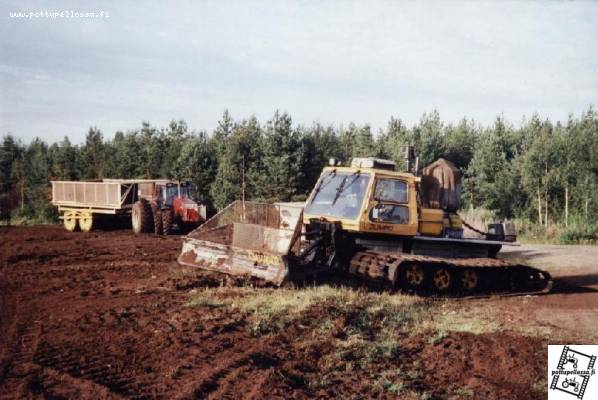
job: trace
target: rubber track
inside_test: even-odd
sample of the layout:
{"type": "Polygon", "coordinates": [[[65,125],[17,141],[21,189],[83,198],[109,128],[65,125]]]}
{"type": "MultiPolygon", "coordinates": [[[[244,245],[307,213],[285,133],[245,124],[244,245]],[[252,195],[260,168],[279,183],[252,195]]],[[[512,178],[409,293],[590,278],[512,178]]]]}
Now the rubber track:
{"type": "MultiPolygon", "coordinates": [[[[504,260],[489,258],[482,258],[454,259],[399,253],[365,251],[357,253],[350,261],[349,273],[363,277],[370,280],[381,281],[394,286],[397,282],[400,266],[410,262],[415,262],[431,266],[447,266],[457,270],[462,268],[475,269],[519,269],[540,274],[545,281],[544,287],[538,290],[532,290],[501,292],[477,293],[470,295],[460,295],[459,298],[483,298],[491,296],[499,296],[503,297],[524,295],[541,294],[547,293],[551,290],[553,283],[551,276],[546,272],[524,265],[511,263],[504,260]]],[[[451,298],[456,292],[450,292],[451,298]]],[[[437,295],[443,295],[436,292],[437,295]]]]}

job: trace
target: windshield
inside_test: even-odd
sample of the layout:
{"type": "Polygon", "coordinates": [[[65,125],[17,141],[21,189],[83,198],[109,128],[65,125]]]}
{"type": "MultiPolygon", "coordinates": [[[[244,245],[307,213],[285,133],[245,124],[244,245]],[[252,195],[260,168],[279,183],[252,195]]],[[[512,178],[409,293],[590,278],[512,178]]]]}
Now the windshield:
{"type": "MultiPolygon", "coordinates": [[[[171,204],[174,197],[178,197],[179,195],[179,189],[176,184],[171,186],[167,186],[165,189],[166,199],[166,204],[171,204]]],[[[185,198],[189,197],[188,194],[188,186],[184,185],[180,185],[180,196],[181,198],[185,198]]]]}
{"type": "Polygon", "coordinates": [[[331,171],[321,179],[315,189],[315,194],[305,208],[305,214],[323,215],[340,218],[356,219],[359,215],[365,193],[370,179],[370,175],[366,173],[339,173],[331,171]]]}
{"type": "Polygon", "coordinates": [[[189,197],[189,186],[185,185],[181,185],[180,188],[180,196],[181,198],[185,198],[189,197]]]}

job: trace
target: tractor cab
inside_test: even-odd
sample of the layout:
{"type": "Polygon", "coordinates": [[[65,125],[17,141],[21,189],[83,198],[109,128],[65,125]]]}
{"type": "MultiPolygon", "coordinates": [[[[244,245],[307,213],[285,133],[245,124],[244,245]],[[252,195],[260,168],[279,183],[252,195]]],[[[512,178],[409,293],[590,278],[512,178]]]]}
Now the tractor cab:
{"type": "Polygon", "coordinates": [[[171,206],[176,198],[190,198],[189,192],[190,186],[188,182],[169,182],[158,189],[158,201],[167,206],[171,206]]]}
{"type": "Polygon", "coordinates": [[[176,224],[181,230],[185,231],[196,227],[201,223],[206,220],[206,207],[195,202],[191,197],[191,184],[187,181],[177,181],[163,180],[155,183],[153,193],[152,202],[161,210],[162,214],[168,214],[172,220],[172,223],[176,224]]]}

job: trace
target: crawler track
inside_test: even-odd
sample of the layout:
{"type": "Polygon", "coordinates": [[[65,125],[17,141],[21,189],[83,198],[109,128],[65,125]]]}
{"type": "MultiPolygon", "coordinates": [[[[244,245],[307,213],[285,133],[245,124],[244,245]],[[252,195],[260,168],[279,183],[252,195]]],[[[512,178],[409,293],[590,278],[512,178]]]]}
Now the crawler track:
{"type": "Polygon", "coordinates": [[[477,297],[489,295],[497,295],[508,296],[530,294],[542,294],[550,291],[553,283],[550,274],[532,267],[507,262],[499,259],[485,258],[451,259],[399,253],[383,253],[367,251],[357,253],[350,261],[348,273],[372,280],[387,284],[404,291],[415,292],[419,294],[452,297],[477,297]]]}

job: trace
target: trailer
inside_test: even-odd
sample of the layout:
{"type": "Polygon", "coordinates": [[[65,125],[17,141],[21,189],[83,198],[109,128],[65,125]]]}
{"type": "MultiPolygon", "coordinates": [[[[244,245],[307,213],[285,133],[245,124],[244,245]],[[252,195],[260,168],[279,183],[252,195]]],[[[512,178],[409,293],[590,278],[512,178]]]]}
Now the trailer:
{"type": "Polygon", "coordinates": [[[94,223],[98,216],[103,215],[114,216],[131,215],[134,232],[139,233],[154,232],[158,234],[169,234],[171,227],[178,217],[182,222],[198,225],[205,220],[205,206],[199,206],[188,197],[188,182],[177,182],[166,179],[145,180],[137,179],[104,179],[100,181],[52,181],[52,204],[58,208],[59,217],[63,222],[65,229],[69,231],[81,230],[87,232],[93,229],[94,223]]]}

